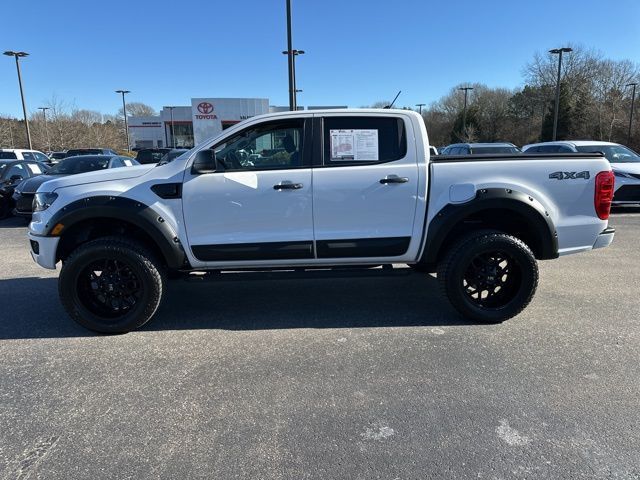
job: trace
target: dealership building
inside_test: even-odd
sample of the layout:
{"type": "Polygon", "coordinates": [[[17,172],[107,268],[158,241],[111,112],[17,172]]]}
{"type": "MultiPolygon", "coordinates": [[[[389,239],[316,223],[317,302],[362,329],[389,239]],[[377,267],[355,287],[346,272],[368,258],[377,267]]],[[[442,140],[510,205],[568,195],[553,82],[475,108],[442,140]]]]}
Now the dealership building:
{"type": "MultiPolygon", "coordinates": [[[[128,126],[132,147],[143,148],[158,148],[165,147],[188,148],[218,134],[227,128],[253,116],[271,112],[286,111],[288,107],[269,106],[269,99],[263,98],[191,98],[191,106],[183,106],[163,107],[158,116],[151,116],[129,117],[128,126]]],[[[330,107],[308,107],[308,109],[331,108],[347,108],[342,106],[330,107]]]]}

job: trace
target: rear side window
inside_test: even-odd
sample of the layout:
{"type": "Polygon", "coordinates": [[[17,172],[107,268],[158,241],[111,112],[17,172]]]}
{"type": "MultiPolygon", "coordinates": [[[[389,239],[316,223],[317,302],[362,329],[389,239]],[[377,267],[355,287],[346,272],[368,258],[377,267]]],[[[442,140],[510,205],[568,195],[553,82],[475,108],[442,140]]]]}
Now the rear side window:
{"type": "Polygon", "coordinates": [[[407,148],[407,142],[404,122],[401,118],[387,117],[325,117],[324,122],[324,165],[333,166],[339,166],[388,162],[398,160],[406,156],[407,148]]]}
{"type": "Polygon", "coordinates": [[[0,159],[17,159],[17,156],[15,152],[4,152],[0,151],[0,159]]]}

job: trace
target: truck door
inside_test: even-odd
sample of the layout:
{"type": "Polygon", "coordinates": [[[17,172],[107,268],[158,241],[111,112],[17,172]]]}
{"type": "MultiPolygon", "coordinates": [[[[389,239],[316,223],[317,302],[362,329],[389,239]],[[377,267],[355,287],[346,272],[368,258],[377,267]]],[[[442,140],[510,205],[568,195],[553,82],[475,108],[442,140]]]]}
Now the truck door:
{"type": "Polygon", "coordinates": [[[252,125],[212,146],[216,153],[216,157],[223,170],[205,174],[194,174],[190,171],[186,171],[183,186],[183,210],[187,235],[192,253],[197,260],[211,264],[241,264],[246,261],[255,264],[263,260],[269,263],[313,258],[312,190],[310,162],[311,156],[311,129],[307,127],[307,118],[298,118],[267,121],[252,125]]]}
{"type": "Polygon", "coordinates": [[[424,187],[425,180],[419,178],[415,136],[411,123],[405,115],[382,114],[326,114],[316,120],[316,136],[323,136],[315,155],[321,158],[320,164],[313,171],[313,201],[314,223],[317,257],[341,263],[361,261],[365,257],[374,261],[394,261],[411,260],[416,254],[420,240],[413,238],[419,183],[424,187]]]}

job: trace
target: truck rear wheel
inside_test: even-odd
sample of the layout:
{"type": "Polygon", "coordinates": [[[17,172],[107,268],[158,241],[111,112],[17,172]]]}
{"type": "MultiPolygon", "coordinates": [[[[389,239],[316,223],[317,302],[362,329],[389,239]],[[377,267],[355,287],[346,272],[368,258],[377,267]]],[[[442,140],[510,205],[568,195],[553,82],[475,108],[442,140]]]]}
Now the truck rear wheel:
{"type": "Polygon", "coordinates": [[[115,237],[106,237],[91,241],[78,247],[63,263],[59,280],[59,295],[65,309],[74,320],[86,328],[101,333],[124,333],[135,329],[145,324],[155,313],[160,303],[164,285],[163,270],[154,255],[141,244],[115,237]]]}
{"type": "Polygon", "coordinates": [[[443,292],[452,304],[465,318],[484,323],[495,323],[504,321],[520,313],[531,301],[536,291],[538,280],[538,267],[535,257],[527,245],[519,239],[508,234],[484,231],[469,235],[452,247],[438,267],[438,278],[443,292]]]}

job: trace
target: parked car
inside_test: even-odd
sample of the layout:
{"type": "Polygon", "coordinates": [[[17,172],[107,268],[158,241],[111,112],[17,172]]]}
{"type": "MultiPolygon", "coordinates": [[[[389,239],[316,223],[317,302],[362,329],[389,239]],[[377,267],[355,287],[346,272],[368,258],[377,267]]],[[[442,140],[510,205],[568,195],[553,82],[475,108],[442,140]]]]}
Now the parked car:
{"type": "Polygon", "coordinates": [[[36,150],[22,149],[0,149],[0,160],[19,160],[34,161],[42,163],[46,165],[50,163],[50,159],[45,154],[41,152],[36,150]]]}
{"type": "Polygon", "coordinates": [[[141,149],[137,151],[136,160],[141,164],[145,164],[158,163],[162,158],[166,154],[172,150],[171,148],[148,148],[146,149],[141,149]]]}
{"type": "Polygon", "coordinates": [[[65,151],[58,151],[56,152],[52,152],[48,155],[50,159],[51,164],[55,164],[60,162],[63,159],[67,157],[67,152],[65,151]]]}
{"type": "Polygon", "coordinates": [[[186,152],[190,150],[187,149],[177,148],[176,149],[172,149],[163,156],[160,161],[159,164],[163,164],[168,163],[174,160],[186,152]]]}
{"type": "Polygon", "coordinates": [[[113,169],[121,167],[131,167],[135,165],[140,165],[137,161],[129,157],[105,155],[85,155],[83,156],[74,156],[66,158],[52,167],[43,175],[33,178],[26,179],[16,186],[13,195],[13,199],[15,203],[15,208],[13,212],[15,216],[31,217],[32,213],[32,204],[35,193],[42,184],[50,180],[72,175],[81,174],[100,170],[113,169]]]}
{"type": "Polygon", "coordinates": [[[102,332],[125,332],[141,326],[153,316],[164,294],[165,273],[213,270],[335,268],[407,263],[419,271],[436,272],[446,297],[463,316],[479,322],[500,322],[520,313],[532,300],[538,281],[537,260],[605,247],[613,241],[614,229],[607,226],[614,179],[609,162],[600,154],[576,154],[549,162],[548,155],[429,157],[423,119],[418,113],[404,110],[365,109],[286,112],[253,117],[230,128],[169,163],[59,178],[44,183],[35,194],[33,218],[28,231],[32,257],[40,266],[54,270],[60,261],[59,291],[62,304],[71,317],[89,329],[102,332]],[[549,181],[561,171],[587,171],[564,182],[549,181]]]}
{"type": "Polygon", "coordinates": [[[24,180],[43,174],[47,168],[41,162],[18,160],[0,160],[0,219],[6,218],[11,212],[14,206],[13,194],[16,186],[24,180]]]}
{"type": "Polygon", "coordinates": [[[581,152],[586,153],[595,152],[602,153],[610,163],[616,178],[613,205],[627,205],[640,204],[640,155],[627,147],[616,143],[596,141],[556,141],[525,145],[522,152],[529,153],[564,153],[581,152]]]}
{"type": "Polygon", "coordinates": [[[483,154],[513,154],[520,153],[520,149],[511,143],[458,143],[456,144],[452,144],[445,147],[441,154],[444,155],[460,155],[483,154]]]}
{"type": "Polygon", "coordinates": [[[77,149],[69,149],[66,153],[66,157],[69,157],[83,155],[109,155],[113,156],[118,154],[112,149],[99,148],[81,148],[77,149]]]}

